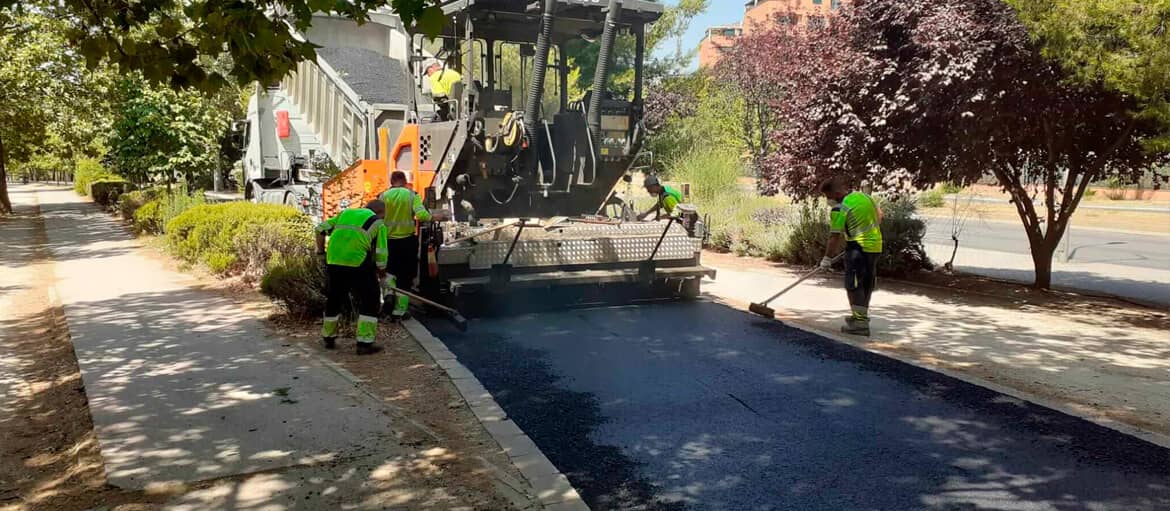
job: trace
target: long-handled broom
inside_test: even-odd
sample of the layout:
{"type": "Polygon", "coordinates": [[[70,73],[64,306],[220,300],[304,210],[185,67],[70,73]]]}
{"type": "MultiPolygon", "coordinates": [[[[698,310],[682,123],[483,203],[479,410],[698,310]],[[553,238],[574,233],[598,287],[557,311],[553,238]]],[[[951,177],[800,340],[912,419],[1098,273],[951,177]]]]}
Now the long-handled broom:
{"type": "MultiPolygon", "coordinates": [[[[763,301],[758,303],[751,303],[749,306],[749,311],[760,316],[768,318],[775,318],[775,310],[767,306],[768,304],[815,275],[823,269],[820,266],[807,273],[791,284],[775,294],[763,301]]],[[[844,255],[842,254],[834,258],[833,263],[838,260],[844,255]]]]}
{"type": "Polygon", "coordinates": [[[441,311],[447,314],[448,318],[461,332],[466,332],[468,325],[467,320],[455,309],[445,306],[412,293],[395,287],[393,291],[409,297],[414,300],[418,301],[441,311]]]}

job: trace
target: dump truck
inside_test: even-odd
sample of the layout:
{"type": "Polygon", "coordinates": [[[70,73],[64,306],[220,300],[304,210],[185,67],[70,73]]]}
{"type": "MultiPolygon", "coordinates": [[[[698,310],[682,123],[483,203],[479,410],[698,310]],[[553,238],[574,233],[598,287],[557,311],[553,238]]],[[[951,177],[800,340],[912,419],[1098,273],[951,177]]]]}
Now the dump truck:
{"type": "Polygon", "coordinates": [[[455,0],[440,5],[448,21],[437,39],[409,33],[391,19],[383,19],[384,34],[363,38],[351,33],[329,36],[324,28],[337,29],[340,20],[318,17],[306,36],[321,47],[316,62],[302,63],[294,73],[263,91],[255,116],[260,124],[275,122],[272,136],[263,140],[263,168],[252,196],[296,204],[300,195],[287,189],[321,174],[313,155],[288,149],[289,157],[277,156],[291,144],[281,144],[281,104],[289,113],[288,130],[315,142],[342,171],[334,177],[321,177],[319,209],[310,196],[305,211],[328,217],[345,208],[361,206],[388,188],[390,172],[402,171],[428,208],[451,211],[447,221],[420,223],[420,279],[411,286],[428,297],[461,304],[529,290],[572,289],[570,296],[593,296],[592,290],[632,289],[652,296],[695,297],[702,279],[715,273],[700,262],[706,227],[693,207],[683,204],[679,218],[642,222],[634,219],[628,191],[645,155],[641,151],[646,132],[642,120],[646,28],[662,15],[661,4],[640,0],[600,2],[596,0],[455,0]],[[581,97],[571,97],[566,46],[580,40],[599,42],[599,63],[590,89],[581,97]],[[636,43],[633,86],[628,92],[609,89],[613,48],[619,33],[630,34],[636,43]],[[462,76],[445,97],[433,98],[424,70],[437,59],[462,76]],[[337,55],[356,46],[380,54],[363,68],[346,68],[337,55]],[[370,47],[391,40],[384,53],[370,47]],[[300,112],[307,112],[304,122],[293,122],[300,112]],[[324,103],[327,111],[313,112],[324,103]]]}
{"type": "Polygon", "coordinates": [[[414,111],[410,97],[415,88],[404,64],[410,53],[410,40],[398,17],[387,9],[370,13],[370,21],[361,25],[341,16],[324,13],[314,15],[310,28],[298,36],[318,45],[316,59],[299,63],[293,72],[277,83],[255,84],[247,108],[247,116],[233,125],[235,143],[244,153],[241,163],[243,198],[251,201],[292,205],[313,218],[321,215],[321,187],[325,181],[359,161],[378,159],[377,133],[381,127],[394,134],[400,131],[414,111]]]}

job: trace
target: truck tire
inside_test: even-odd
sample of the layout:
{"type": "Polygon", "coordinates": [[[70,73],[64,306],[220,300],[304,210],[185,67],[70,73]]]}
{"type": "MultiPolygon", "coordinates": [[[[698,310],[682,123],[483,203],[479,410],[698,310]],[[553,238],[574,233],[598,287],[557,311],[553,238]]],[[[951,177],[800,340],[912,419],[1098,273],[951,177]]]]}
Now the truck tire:
{"type": "Polygon", "coordinates": [[[685,300],[693,300],[698,298],[701,294],[701,278],[694,278],[684,279],[680,285],[679,292],[679,297],[685,300]]]}

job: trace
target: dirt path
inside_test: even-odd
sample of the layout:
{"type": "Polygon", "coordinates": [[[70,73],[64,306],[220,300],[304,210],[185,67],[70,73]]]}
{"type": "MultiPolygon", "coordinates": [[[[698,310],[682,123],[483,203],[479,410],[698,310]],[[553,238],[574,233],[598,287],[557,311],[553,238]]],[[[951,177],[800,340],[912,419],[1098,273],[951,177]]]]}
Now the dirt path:
{"type": "MultiPolygon", "coordinates": [[[[0,506],[4,511],[86,509],[100,505],[160,502],[161,497],[106,486],[101,457],[77,363],[64,323],[62,308],[50,300],[50,292],[54,279],[53,266],[47,247],[43,221],[36,202],[20,196],[31,192],[19,189],[13,191],[17,202],[15,215],[0,218],[0,239],[4,239],[4,249],[0,251],[0,336],[0,436],[0,506]]],[[[117,509],[135,509],[123,506],[117,509]]]]}

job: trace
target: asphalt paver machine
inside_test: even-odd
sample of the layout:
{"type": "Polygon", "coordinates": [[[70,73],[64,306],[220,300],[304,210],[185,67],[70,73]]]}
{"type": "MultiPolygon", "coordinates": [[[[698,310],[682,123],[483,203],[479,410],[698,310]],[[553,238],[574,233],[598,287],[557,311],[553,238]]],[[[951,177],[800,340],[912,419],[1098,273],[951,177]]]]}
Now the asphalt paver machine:
{"type": "Polygon", "coordinates": [[[662,4],[638,0],[456,0],[441,5],[448,21],[439,39],[414,36],[410,56],[403,60],[421,93],[412,95],[414,115],[404,126],[379,130],[380,161],[352,167],[323,186],[325,215],[369,200],[386,188],[390,171],[403,171],[429,208],[452,212],[450,221],[420,224],[420,292],[459,304],[495,300],[524,291],[557,290],[569,298],[595,296],[597,290],[634,289],[638,296],[696,297],[703,277],[715,274],[699,262],[706,229],[695,210],[684,204],[678,220],[637,221],[617,190],[622,184],[628,190],[646,132],[643,125],[643,74],[645,29],[662,15],[662,4]],[[598,44],[597,64],[592,88],[572,98],[567,47],[584,41],[598,44]],[[633,82],[629,91],[616,91],[610,85],[614,45],[621,33],[634,39],[633,82]],[[426,70],[436,59],[463,77],[446,96],[428,100],[426,70]]]}

